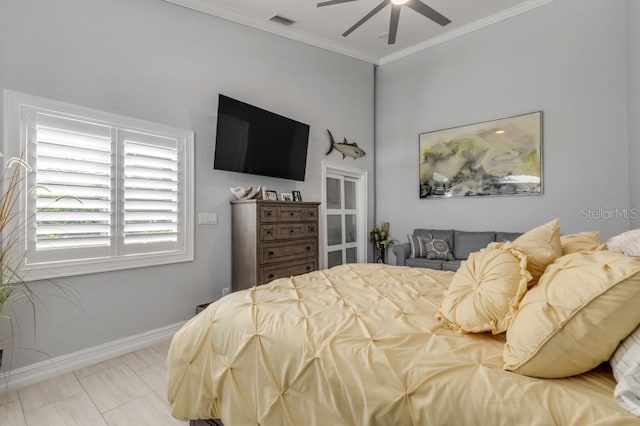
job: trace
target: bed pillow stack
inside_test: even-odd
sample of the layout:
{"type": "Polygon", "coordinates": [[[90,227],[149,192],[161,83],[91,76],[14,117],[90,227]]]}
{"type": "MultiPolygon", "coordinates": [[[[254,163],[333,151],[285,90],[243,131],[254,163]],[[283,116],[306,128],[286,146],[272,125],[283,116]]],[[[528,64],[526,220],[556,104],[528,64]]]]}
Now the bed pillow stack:
{"type": "Polygon", "coordinates": [[[640,327],[639,327],[619,345],[610,361],[615,379],[618,383],[614,391],[614,397],[619,404],[628,411],[637,416],[640,416],[640,327]]]}
{"type": "Polygon", "coordinates": [[[506,331],[508,324],[520,301],[527,290],[527,284],[532,277],[527,270],[526,256],[516,249],[483,249],[482,251],[471,253],[468,260],[464,261],[452,280],[444,298],[438,315],[439,319],[455,330],[461,332],[478,333],[490,331],[495,334],[506,331]]]}
{"type": "Polygon", "coordinates": [[[612,251],[575,252],[562,257],[548,267],[537,286],[529,290],[522,300],[508,328],[504,353],[505,369],[525,375],[544,378],[561,378],[583,373],[608,360],[621,340],[628,336],[640,322],[640,259],[635,259],[612,251]]]}
{"type": "Polygon", "coordinates": [[[562,254],[559,230],[559,220],[555,219],[547,224],[537,227],[522,235],[512,242],[492,243],[485,249],[471,254],[468,260],[464,261],[454,277],[444,296],[438,316],[441,321],[456,331],[476,333],[490,331],[495,334],[506,331],[511,320],[528,288],[537,280],[547,266],[562,254]]]}

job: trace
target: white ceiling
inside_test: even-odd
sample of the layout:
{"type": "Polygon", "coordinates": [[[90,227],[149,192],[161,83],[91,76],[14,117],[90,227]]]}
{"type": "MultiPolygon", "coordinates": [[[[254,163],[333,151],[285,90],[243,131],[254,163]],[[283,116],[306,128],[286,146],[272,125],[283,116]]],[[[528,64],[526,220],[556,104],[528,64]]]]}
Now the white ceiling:
{"type": "Polygon", "coordinates": [[[383,64],[458,36],[548,3],[555,0],[421,0],[453,21],[449,25],[442,27],[407,7],[402,7],[396,44],[387,45],[391,6],[386,7],[347,37],[341,36],[344,32],[378,5],[383,0],[361,0],[317,8],[317,0],[166,0],[166,1],[316,46],[334,51],[376,64],[383,64]],[[292,26],[285,26],[269,21],[275,14],[296,21],[292,26]]]}

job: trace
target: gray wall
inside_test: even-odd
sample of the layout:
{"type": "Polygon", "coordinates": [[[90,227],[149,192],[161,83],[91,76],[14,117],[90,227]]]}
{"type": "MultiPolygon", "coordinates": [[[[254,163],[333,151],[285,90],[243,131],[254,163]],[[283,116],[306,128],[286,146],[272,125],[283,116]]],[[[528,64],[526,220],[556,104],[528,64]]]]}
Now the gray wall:
{"type": "Polygon", "coordinates": [[[600,230],[604,239],[629,228],[629,219],[584,220],[581,209],[622,209],[629,206],[629,156],[627,84],[626,2],[605,0],[558,0],[552,3],[397,61],[380,66],[377,72],[376,149],[376,220],[391,222],[392,237],[404,242],[408,232],[417,227],[452,228],[467,230],[486,230],[523,231],[556,217],[560,217],[563,234],[585,230],[600,230]],[[418,194],[418,133],[530,112],[544,110],[543,172],[544,176],[544,196],[531,196],[420,200],[418,194]]]}
{"type": "MultiPolygon", "coordinates": [[[[0,87],[196,131],[196,212],[219,212],[218,226],[196,226],[195,262],[74,277],[56,281],[58,287],[38,282],[33,287],[39,297],[35,345],[28,308],[16,303],[14,310],[24,337],[15,342],[31,349],[17,352],[11,367],[14,368],[171,324],[190,318],[197,304],[221,297],[222,287],[230,287],[230,186],[263,184],[279,191],[301,190],[305,200],[321,200],[321,160],[342,161],[337,153],[324,157],[328,146],[327,127],[336,135],[357,141],[370,155],[356,161],[347,158],[345,164],[366,170],[373,176],[373,65],[192,11],[158,0],[0,0],[0,87]],[[218,96],[220,92],[312,125],[311,130],[306,179],[303,183],[212,170],[218,96]]],[[[373,184],[368,199],[373,200],[373,184]]],[[[373,201],[369,210],[373,220],[373,201]]]]}
{"type": "MultiPolygon", "coordinates": [[[[629,99],[629,141],[630,153],[629,157],[630,165],[630,204],[632,208],[640,210],[640,169],[638,166],[640,163],[640,3],[636,0],[628,0],[628,47],[629,59],[628,81],[629,87],[628,93],[629,99]]],[[[640,228],[640,215],[632,220],[632,228],[640,228]]]]}

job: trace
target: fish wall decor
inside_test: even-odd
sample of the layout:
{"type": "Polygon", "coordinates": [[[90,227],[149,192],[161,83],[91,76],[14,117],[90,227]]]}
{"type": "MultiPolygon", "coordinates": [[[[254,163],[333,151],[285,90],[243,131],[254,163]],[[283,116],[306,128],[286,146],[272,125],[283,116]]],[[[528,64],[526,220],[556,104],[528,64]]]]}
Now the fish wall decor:
{"type": "Polygon", "coordinates": [[[343,159],[347,156],[351,157],[354,159],[360,158],[366,155],[365,151],[359,147],[358,147],[357,143],[348,143],[345,137],[343,142],[336,142],[331,132],[327,129],[330,139],[330,147],[326,154],[328,155],[335,150],[341,153],[343,157],[343,159]]]}

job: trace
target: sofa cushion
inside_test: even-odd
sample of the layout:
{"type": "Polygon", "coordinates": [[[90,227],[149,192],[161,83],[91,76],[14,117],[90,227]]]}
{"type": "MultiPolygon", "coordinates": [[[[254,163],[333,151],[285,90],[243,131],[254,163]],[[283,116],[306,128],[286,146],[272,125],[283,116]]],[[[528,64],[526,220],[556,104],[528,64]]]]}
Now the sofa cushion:
{"type": "Polygon", "coordinates": [[[406,266],[414,267],[429,268],[434,269],[441,270],[443,262],[442,260],[431,260],[423,258],[407,258],[406,261],[406,266]]]}
{"type": "Polygon", "coordinates": [[[455,272],[460,268],[462,261],[463,260],[454,260],[450,261],[442,262],[442,270],[455,272]]]}
{"type": "Polygon", "coordinates": [[[436,239],[440,239],[445,240],[450,248],[454,248],[454,230],[423,229],[418,228],[414,230],[413,234],[419,236],[427,237],[431,236],[436,239]]]}
{"type": "Polygon", "coordinates": [[[522,235],[522,233],[506,232],[496,232],[495,241],[498,242],[504,242],[513,241],[522,235]]]}
{"type": "Polygon", "coordinates": [[[495,232],[490,231],[484,232],[476,232],[454,231],[454,243],[453,254],[455,258],[464,260],[468,258],[470,253],[486,248],[488,244],[495,241],[495,232]]]}

